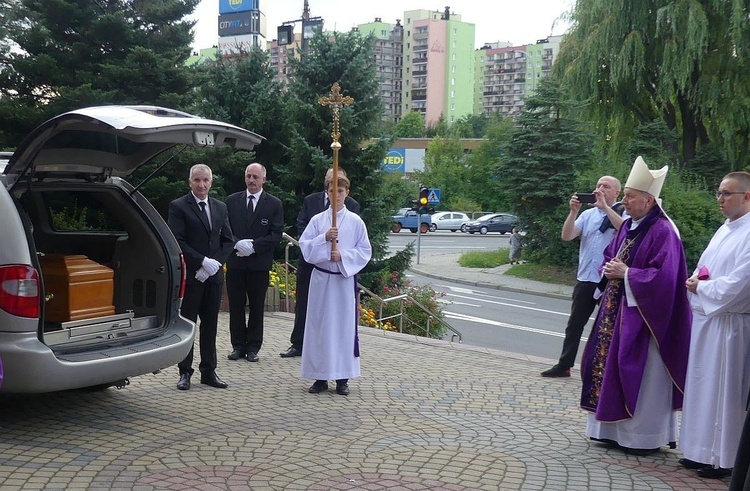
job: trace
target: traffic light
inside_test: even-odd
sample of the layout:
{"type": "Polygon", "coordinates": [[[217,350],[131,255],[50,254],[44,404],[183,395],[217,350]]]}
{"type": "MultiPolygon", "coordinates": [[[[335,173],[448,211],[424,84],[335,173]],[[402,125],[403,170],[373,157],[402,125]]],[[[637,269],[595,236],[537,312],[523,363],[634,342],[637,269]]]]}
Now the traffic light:
{"type": "Polygon", "coordinates": [[[428,205],[428,199],[429,189],[423,186],[420,186],[419,197],[418,201],[419,207],[419,214],[427,214],[428,212],[427,203],[428,205]]]}

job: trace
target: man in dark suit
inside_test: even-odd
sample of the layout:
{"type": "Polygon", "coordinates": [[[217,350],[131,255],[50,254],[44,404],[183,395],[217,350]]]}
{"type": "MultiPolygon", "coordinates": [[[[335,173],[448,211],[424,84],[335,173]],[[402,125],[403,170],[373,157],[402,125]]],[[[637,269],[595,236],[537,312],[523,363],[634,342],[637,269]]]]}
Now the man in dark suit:
{"type": "Polygon", "coordinates": [[[227,263],[227,287],[230,315],[230,332],[233,349],[227,358],[234,360],[245,358],[252,363],[259,360],[258,353],[262,347],[265,294],[269,284],[269,272],[272,268],[275,248],[281,240],[284,226],[282,202],[276,197],[264,191],[263,186],[266,180],[266,168],[259,163],[252,163],[245,169],[245,181],[247,189],[229,196],[226,201],[230,222],[236,243],[227,263]],[[246,320],[245,312],[246,303],[250,309],[246,320]]]}
{"type": "MultiPolygon", "coordinates": [[[[295,317],[293,330],[290,338],[291,346],[285,351],[280,353],[280,357],[287,358],[301,356],[302,352],[310,280],[314,266],[306,262],[300,253],[297,273],[295,317]]],[[[301,236],[313,216],[326,210],[329,206],[327,194],[324,190],[309,195],[304,198],[302,207],[297,218],[298,236],[301,236]]],[[[345,202],[346,208],[359,215],[360,207],[357,201],[347,195],[345,202]]],[[[326,174],[326,180],[333,176],[333,169],[329,169],[326,174]]],[[[340,167],[338,171],[340,176],[346,177],[346,172],[340,167]]]]}
{"type": "MultiPolygon", "coordinates": [[[[212,184],[212,170],[204,164],[197,164],[191,168],[189,176],[190,193],[171,202],[169,206],[168,224],[181,248],[186,266],[186,287],[181,306],[181,316],[196,322],[200,316],[199,338],[201,383],[218,388],[226,388],[227,384],[220,379],[216,373],[217,362],[216,345],[217,326],[224,276],[222,266],[232,252],[234,241],[228,218],[227,207],[223,202],[207,196],[212,184]]],[[[192,365],[194,351],[192,347],[185,359],[178,364],[180,379],[176,387],[180,390],[189,390],[191,377],[194,371],[192,365]]]]}

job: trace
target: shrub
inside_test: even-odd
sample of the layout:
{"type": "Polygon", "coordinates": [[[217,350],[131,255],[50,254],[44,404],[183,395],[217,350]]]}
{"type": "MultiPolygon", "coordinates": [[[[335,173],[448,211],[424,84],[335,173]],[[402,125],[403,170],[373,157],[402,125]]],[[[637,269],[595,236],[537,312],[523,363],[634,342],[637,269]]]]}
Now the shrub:
{"type": "Polygon", "coordinates": [[[274,261],[272,269],[269,273],[269,287],[278,287],[279,289],[281,299],[286,299],[287,283],[284,281],[288,278],[289,289],[290,298],[296,298],[296,270],[290,270],[287,277],[286,268],[286,264],[282,262],[278,262],[274,261]]]}
{"type": "Polygon", "coordinates": [[[386,330],[398,331],[400,325],[404,333],[435,338],[442,338],[448,330],[443,325],[430,319],[432,316],[410,301],[412,299],[430,312],[438,319],[443,319],[442,309],[437,300],[441,295],[430,287],[413,285],[410,281],[404,278],[403,271],[390,270],[384,267],[374,272],[373,277],[372,288],[363,284],[382,299],[389,299],[403,294],[408,295],[409,299],[396,300],[381,304],[380,300],[367,296],[362,297],[360,322],[364,325],[386,330]],[[403,319],[399,319],[399,315],[403,306],[403,319]],[[427,331],[428,319],[430,323],[429,334],[427,331]]]}

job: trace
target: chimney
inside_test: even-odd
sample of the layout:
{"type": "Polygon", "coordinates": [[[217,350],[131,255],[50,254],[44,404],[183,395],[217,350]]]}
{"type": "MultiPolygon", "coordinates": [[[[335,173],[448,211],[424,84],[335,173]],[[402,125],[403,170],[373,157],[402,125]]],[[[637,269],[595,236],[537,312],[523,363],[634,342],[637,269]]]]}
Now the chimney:
{"type": "Polygon", "coordinates": [[[445,9],[443,19],[446,20],[450,20],[450,15],[451,15],[449,6],[446,6],[445,9]]]}

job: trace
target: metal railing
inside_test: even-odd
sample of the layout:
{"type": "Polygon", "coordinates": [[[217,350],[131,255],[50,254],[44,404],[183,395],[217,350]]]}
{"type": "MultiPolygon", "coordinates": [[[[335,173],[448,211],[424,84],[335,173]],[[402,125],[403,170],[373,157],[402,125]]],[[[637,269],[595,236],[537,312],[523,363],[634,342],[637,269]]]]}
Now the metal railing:
{"type": "Polygon", "coordinates": [[[379,312],[376,321],[382,323],[393,319],[398,318],[399,333],[403,333],[403,326],[404,320],[411,325],[420,328],[425,331],[427,337],[429,337],[431,325],[438,324],[445,326],[451,333],[451,343],[458,337],[458,344],[462,343],[462,335],[460,332],[431,311],[422,305],[415,299],[407,294],[403,294],[383,299],[362,285],[358,284],[359,295],[364,294],[378,302],[379,306],[379,312]],[[404,304],[407,302],[424,312],[427,316],[426,325],[423,327],[410,320],[404,313],[404,304]],[[383,307],[392,302],[399,302],[399,313],[387,316],[383,316],[383,307]]]}
{"type": "MultiPolygon", "coordinates": [[[[451,333],[451,343],[457,338],[459,344],[462,343],[462,333],[453,327],[434,313],[425,307],[408,294],[403,294],[383,299],[365,287],[358,283],[358,304],[362,294],[364,294],[373,299],[379,304],[379,312],[376,322],[381,323],[398,318],[399,333],[403,333],[404,320],[411,325],[416,326],[424,330],[428,338],[431,326],[435,324],[444,325],[451,333]],[[425,313],[427,316],[426,325],[423,327],[410,320],[404,313],[404,305],[405,301],[409,303],[425,313]],[[383,314],[383,306],[393,302],[399,302],[399,313],[384,317],[383,314]]],[[[298,241],[284,232],[282,238],[287,241],[285,248],[285,302],[286,311],[289,312],[289,300],[290,296],[289,287],[289,268],[297,269],[289,265],[289,248],[292,246],[299,246],[298,241]]]]}

